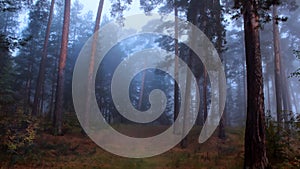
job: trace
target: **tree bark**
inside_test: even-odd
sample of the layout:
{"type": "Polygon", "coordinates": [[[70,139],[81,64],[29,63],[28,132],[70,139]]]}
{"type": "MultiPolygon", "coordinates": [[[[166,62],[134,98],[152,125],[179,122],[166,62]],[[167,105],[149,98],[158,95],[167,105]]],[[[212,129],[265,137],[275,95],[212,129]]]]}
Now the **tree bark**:
{"type": "Polygon", "coordinates": [[[245,38],[246,58],[247,72],[247,83],[248,81],[247,89],[248,93],[247,108],[247,117],[245,135],[245,152],[244,169],[265,169],[268,165],[268,160],[266,155],[265,138],[265,128],[264,105],[263,82],[262,68],[262,64],[260,46],[259,26],[258,3],[256,0],[244,0],[243,3],[244,30],[245,38]]]}
{"type": "Polygon", "coordinates": [[[53,16],[55,0],[51,0],[50,12],[48,20],[47,28],[44,43],[43,49],[42,56],[40,64],[39,71],[36,88],[34,100],[32,112],[32,115],[35,116],[38,114],[38,108],[42,91],[42,87],[44,82],[45,73],[45,69],[47,57],[47,52],[49,39],[50,35],[51,27],[53,16]]]}
{"type": "Polygon", "coordinates": [[[65,0],[64,18],[62,35],[62,39],[60,55],[58,71],[57,87],[56,92],[55,114],[56,118],[56,131],[58,135],[62,135],[62,119],[63,103],[64,83],[64,79],[66,60],[67,56],[68,40],[69,29],[70,21],[70,12],[71,0],[65,0]]]}

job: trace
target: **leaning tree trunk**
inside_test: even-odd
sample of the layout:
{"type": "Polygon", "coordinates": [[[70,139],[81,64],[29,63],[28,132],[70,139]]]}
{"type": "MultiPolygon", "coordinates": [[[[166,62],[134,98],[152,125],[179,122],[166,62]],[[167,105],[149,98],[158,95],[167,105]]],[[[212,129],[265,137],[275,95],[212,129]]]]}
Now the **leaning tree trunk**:
{"type": "Polygon", "coordinates": [[[266,168],[268,164],[268,160],[266,155],[265,138],[265,128],[264,105],[263,83],[262,64],[260,46],[259,26],[258,5],[257,1],[253,0],[244,0],[243,7],[244,26],[245,42],[246,54],[247,76],[247,83],[248,81],[247,89],[248,93],[247,108],[247,117],[245,135],[245,150],[244,169],[262,169],[266,168]]]}
{"type": "Polygon", "coordinates": [[[70,20],[70,12],[71,0],[65,0],[64,20],[63,25],[62,38],[60,56],[59,61],[58,74],[57,85],[56,94],[55,113],[56,120],[55,131],[58,135],[62,135],[62,119],[63,103],[64,83],[64,78],[66,61],[67,55],[68,39],[70,20]]]}
{"type": "Polygon", "coordinates": [[[97,47],[98,33],[99,27],[100,29],[100,24],[101,18],[104,2],[104,0],[100,0],[99,3],[98,7],[97,16],[96,18],[94,32],[92,45],[91,54],[89,62],[88,80],[87,89],[87,93],[85,105],[85,120],[84,122],[87,127],[89,124],[90,101],[92,92],[93,74],[94,72],[95,59],[97,47]]]}
{"type": "Polygon", "coordinates": [[[43,51],[39,69],[39,71],[36,88],[34,99],[33,107],[32,111],[32,115],[35,116],[38,114],[38,110],[39,104],[41,98],[42,88],[44,81],[45,73],[45,69],[47,57],[48,42],[49,42],[50,33],[52,21],[54,9],[55,0],[51,0],[50,13],[49,15],[47,27],[46,34],[44,42],[43,51]]]}

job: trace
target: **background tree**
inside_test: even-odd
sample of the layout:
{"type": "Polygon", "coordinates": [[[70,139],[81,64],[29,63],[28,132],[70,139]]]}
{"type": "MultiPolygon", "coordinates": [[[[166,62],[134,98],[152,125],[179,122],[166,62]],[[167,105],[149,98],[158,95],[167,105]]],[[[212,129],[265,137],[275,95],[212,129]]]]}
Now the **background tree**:
{"type": "Polygon", "coordinates": [[[274,44],[275,68],[275,80],[276,96],[277,114],[278,130],[279,132],[282,128],[283,120],[282,98],[282,94],[283,95],[282,91],[282,87],[281,82],[282,84],[282,78],[281,74],[282,70],[281,65],[281,55],[279,37],[279,33],[278,22],[276,19],[277,16],[278,18],[277,9],[277,5],[273,5],[273,32],[274,44]]]}
{"type": "Polygon", "coordinates": [[[44,43],[42,55],[40,63],[38,77],[37,82],[34,99],[33,106],[32,115],[36,116],[38,112],[38,108],[41,97],[42,89],[44,83],[45,71],[46,61],[48,53],[48,47],[50,34],[53,15],[54,9],[55,0],[52,0],[51,3],[49,17],[47,25],[46,33],[44,43]]]}
{"type": "Polygon", "coordinates": [[[58,74],[56,94],[55,112],[56,120],[56,129],[55,129],[58,135],[62,135],[62,121],[63,105],[63,101],[64,81],[64,77],[65,69],[67,54],[68,40],[69,32],[70,16],[71,0],[65,0],[64,20],[63,24],[62,39],[60,55],[58,71],[58,74]]]}
{"type": "Polygon", "coordinates": [[[21,94],[25,96],[24,99],[25,113],[29,113],[32,103],[33,88],[36,84],[35,78],[36,79],[38,75],[34,72],[38,72],[38,67],[42,52],[43,47],[41,42],[43,42],[45,37],[45,33],[47,22],[43,19],[48,17],[49,13],[49,4],[47,1],[43,1],[39,0],[32,7],[29,12],[29,20],[28,27],[22,31],[22,35],[24,39],[28,39],[27,43],[20,48],[18,55],[15,60],[16,64],[17,78],[16,84],[21,87],[21,94]]]}

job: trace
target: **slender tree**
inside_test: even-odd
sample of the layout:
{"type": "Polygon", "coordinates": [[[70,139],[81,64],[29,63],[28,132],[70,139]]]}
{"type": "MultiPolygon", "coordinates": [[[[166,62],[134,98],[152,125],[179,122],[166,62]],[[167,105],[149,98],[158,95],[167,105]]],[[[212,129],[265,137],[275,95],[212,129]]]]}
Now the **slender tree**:
{"type": "Polygon", "coordinates": [[[281,92],[282,90],[283,107],[283,112],[284,126],[285,130],[289,130],[289,120],[290,116],[292,113],[292,109],[291,98],[290,91],[288,89],[290,85],[289,81],[287,80],[286,71],[283,70],[284,67],[283,60],[281,60],[281,80],[282,86],[281,92]]]}
{"type": "Polygon", "coordinates": [[[98,8],[97,15],[95,23],[94,33],[92,45],[91,54],[89,64],[88,78],[87,93],[85,107],[85,125],[88,125],[89,113],[90,109],[89,105],[91,97],[92,89],[93,76],[94,70],[95,58],[97,46],[98,35],[98,31],[100,27],[101,18],[104,2],[104,0],[100,0],[99,3],[98,8]]]}
{"type": "Polygon", "coordinates": [[[58,73],[57,85],[56,94],[55,113],[56,119],[56,126],[55,124],[56,129],[55,129],[58,135],[62,135],[62,121],[63,103],[64,83],[64,77],[66,61],[67,56],[68,40],[69,29],[70,21],[70,16],[71,0],[65,0],[64,18],[63,25],[62,38],[60,56],[59,60],[58,73]]]}
{"type": "Polygon", "coordinates": [[[40,64],[38,77],[37,82],[34,99],[33,107],[32,111],[32,115],[35,116],[38,114],[38,106],[41,98],[42,88],[44,81],[45,73],[45,69],[47,58],[47,52],[49,40],[50,35],[51,27],[53,16],[55,0],[51,0],[50,12],[48,20],[47,28],[44,43],[43,49],[42,56],[40,64]]]}
{"type": "MultiPolygon", "coordinates": [[[[138,105],[138,109],[141,110],[142,106],[144,93],[145,83],[146,76],[146,72],[145,70],[142,74],[142,78],[141,85],[140,93],[138,105]]],[[[144,66],[145,67],[147,61],[145,61],[144,66]]]]}
{"type": "MultiPolygon", "coordinates": [[[[175,40],[174,38],[175,46],[175,54],[174,71],[174,106],[174,119],[173,121],[175,122],[178,116],[179,112],[179,87],[180,86],[176,85],[176,81],[178,81],[179,77],[178,73],[179,65],[179,59],[178,61],[179,54],[178,37],[178,7],[177,0],[174,0],[174,11],[175,23],[174,27],[175,31],[175,40]]],[[[178,132],[176,128],[176,126],[174,126],[174,132],[175,134],[178,132]]]]}
{"type": "Polygon", "coordinates": [[[206,120],[208,115],[207,102],[207,72],[205,67],[204,65],[203,76],[204,80],[203,85],[203,118],[204,116],[203,124],[206,120]]]}
{"type": "MultiPolygon", "coordinates": [[[[223,30],[224,28],[222,24],[222,8],[220,2],[220,0],[215,0],[217,1],[213,1],[213,7],[215,16],[214,16],[216,20],[216,25],[217,37],[216,48],[219,54],[220,58],[224,64],[223,56],[222,58],[223,42],[223,30]]],[[[226,111],[225,109],[223,110],[219,110],[221,111],[219,112],[224,111],[219,124],[219,131],[218,135],[220,139],[224,139],[226,138],[225,131],[225,123],[226,111]]],[[[220,86],[223,83],[219,83],[220,86]]],[[[220,87],[221,89],[221,86],[220,87]]]]}
{"type": "Polygon", "coordinates": [[[275,89],[277,114],[278,130],[279,132],[283,126],[282,125],[283,118],[282,113],[283,113],[282,104],[282,98],[281,73],[281,57],[280,50],[279,33],[278,22],[276,18],[278,17],[277,10],[277,5],[274,5],[273,8],[273,36],[274,46],[274,50],[275,62],[274,60],[275,66],[275,89]]]}

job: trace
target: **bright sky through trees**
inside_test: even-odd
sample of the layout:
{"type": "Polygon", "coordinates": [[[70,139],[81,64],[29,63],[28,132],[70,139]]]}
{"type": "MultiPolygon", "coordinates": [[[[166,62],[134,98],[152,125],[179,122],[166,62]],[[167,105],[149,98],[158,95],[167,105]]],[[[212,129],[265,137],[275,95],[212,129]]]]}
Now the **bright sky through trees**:
{"type": "MultiPolygon", "coordinates": [[[[93,11],[94,15],[95,18],[96,16],[97,10],[99,2],[100,1],[90,0],[79,0],[84,6],[84,12],[86,12],[90,10],[93,11]]],[[[130,10],[128,11],[124,11],[124,16],[132,15],[135,14],[142,13],[142,12],[139,8],[139,1],[133,1],[131,5],[130,6],[130,10]]],[[[109,0],[105,0],[104,2],[103,13],[102,17],[106,15],[106,16],[110,17],[111,3],[111,1],[109,0]]]]}

